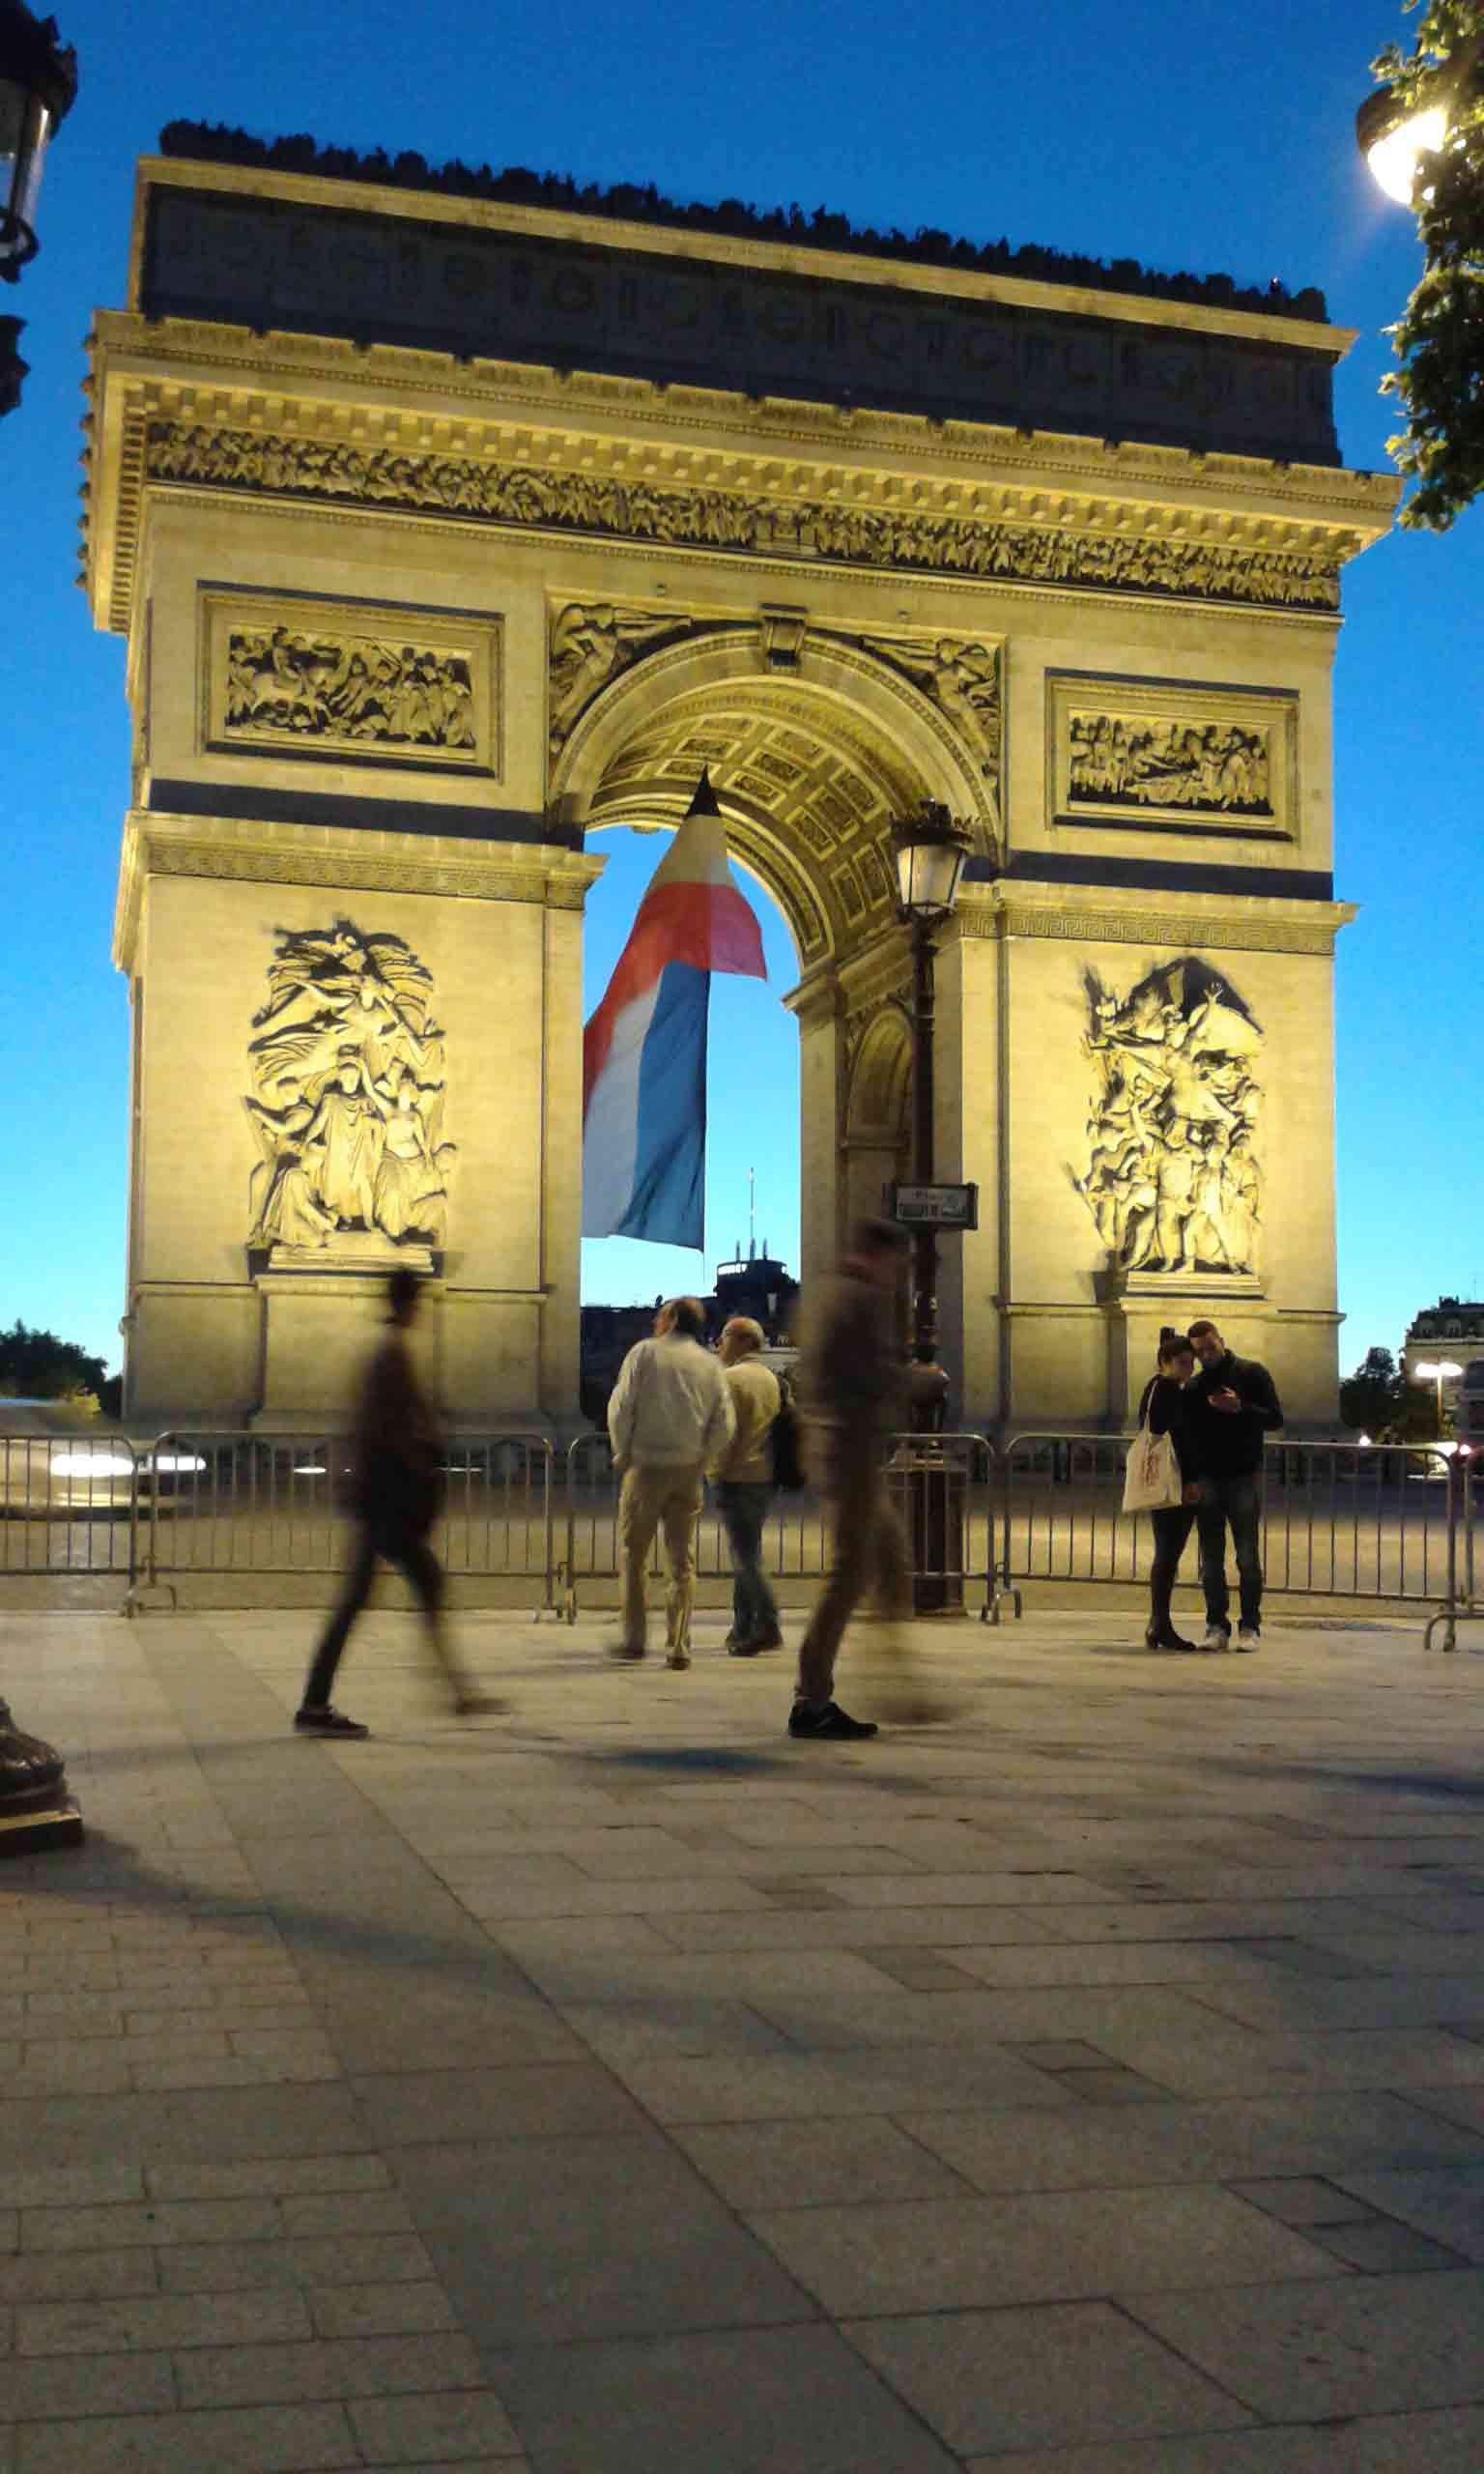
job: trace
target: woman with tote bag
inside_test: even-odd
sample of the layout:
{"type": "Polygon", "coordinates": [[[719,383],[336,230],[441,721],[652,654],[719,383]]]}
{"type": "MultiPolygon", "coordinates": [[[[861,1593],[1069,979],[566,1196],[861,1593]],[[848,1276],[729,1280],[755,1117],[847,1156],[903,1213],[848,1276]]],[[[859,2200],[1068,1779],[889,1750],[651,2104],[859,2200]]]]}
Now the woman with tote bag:
{"type": "Polygon", "coordinates": [[[1155,1553],[1151,1568],[1151,1609],[1145,1643],[1152,1649],[1193,1652],[1198,1645],[1176,1632],[1171,1616],[1172,1594],[1180,1562],[1195,1519],[1199,1496],[1189,1399],[1184,1389],[1194,1374],[1194,1354],[1187,1336],[1167,1326],[1160,1332],[1156,1371],[1146,1387],[1140,1404],[1140,1437],[1130,1455],[1130,1480],[1132,1483],[1134,1455],[1146,1448],[1146,1436],[1169,1438],[1165,1460],[1173,1455],[1174,1467],[1163,1472],[1165,1501],[1151,1508],[1155,1553]],[[1178,1487],[1178,1500],[1168,1500],[1178,1487]]]}

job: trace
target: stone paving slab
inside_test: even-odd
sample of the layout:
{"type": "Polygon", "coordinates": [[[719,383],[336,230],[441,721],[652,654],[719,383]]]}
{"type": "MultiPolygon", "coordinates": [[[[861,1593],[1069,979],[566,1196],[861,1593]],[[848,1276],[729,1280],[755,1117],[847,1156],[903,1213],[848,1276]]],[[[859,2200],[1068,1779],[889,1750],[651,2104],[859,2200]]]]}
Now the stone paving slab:
{"type": "Polygon", "coordinates": [[[570,1629],[495,1614],[461,1618],[471,1663],[513,1699],[510,1716],[459,1727],[442,1712],[409,1618],[376,1613],[355,1640],[342,1693],[377,1732],[359,1746],[297,1741],[288,1730],[312,1621],[286,1613],[0,1614],[0,1691],[65,1748],[91,1831],[83,1849],[0,1865],[0,2474],[285,2474],[344,2465],[539,2474],[1480,2474],[1484,2442],[1484,1670],[1473,1651],[1425,1660],[1415,1625],[1273,1622],[1257,1660],[1146,1658],[1133,1617],[1087,1600],[1000,1627],[921,1626],[916,1648],[953,1717],[848,1747],[790,1743],[785,1660],[728,1661],[709,1615],[689,1675],[609,1665],[599,1618],[570,1629]]]}

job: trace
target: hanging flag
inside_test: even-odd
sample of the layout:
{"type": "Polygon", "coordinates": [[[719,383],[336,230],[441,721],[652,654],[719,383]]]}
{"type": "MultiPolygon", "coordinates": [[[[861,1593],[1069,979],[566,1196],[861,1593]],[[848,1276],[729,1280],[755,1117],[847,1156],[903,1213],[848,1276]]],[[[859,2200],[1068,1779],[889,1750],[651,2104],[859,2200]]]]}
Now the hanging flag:
{"type": "Polygon", "coordinates": [[[712,970],[766,978],[759,923],[729,872],[722,817],[704,770],[686,816],[646,889],[629,938],[603,997],[585,1028],[584,1235],[619,1234],[699,1250],[702,1249],[708,1003],[712,970]]]}

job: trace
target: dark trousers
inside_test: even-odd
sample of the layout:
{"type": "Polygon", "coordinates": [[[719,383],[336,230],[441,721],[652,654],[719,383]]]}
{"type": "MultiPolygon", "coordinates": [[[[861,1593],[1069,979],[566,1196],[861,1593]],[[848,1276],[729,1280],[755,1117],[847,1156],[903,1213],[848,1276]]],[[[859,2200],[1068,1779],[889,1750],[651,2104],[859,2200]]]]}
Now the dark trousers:
{"type": "Polygon", "coordinates": [[[1203,1478],[1197,1517],[1201,1576],[1208,1625],[1229,1629],[1230,1597],[1225,1569],[1226,1531],[1230,1529],[1239,1573],[1240,1622],[1256,1629],[1260,1623],[1263,1577],[1259,1542],[1262,1492],[1261,1476],[1255,1472],[1219,1478],[1203,1478]]]}
{"type": "Polygon", "coordinates": [[[417,1597],[430,1640],[456,1695],[463,1690],[463,1680],[447,1647],[442,1621],[444,1576],[424,1533],[395,1522],[362,1518],[356,1525],[340,1598],[322,1635],[303,1694],[303,1707],[321,1709],[329,1702],[336,1670],[349,1633],[369,1597],[379,1557],[402,1571],[417,1597]]]}
{"type": "Polygon", "coordinates": [[[1149,1631],[1157,1635],[1170,1630],[1172,1595],[1181,1559],[1196,1518],[1196,1507],[1184,1505],[1153,1511],[1154,1551],[1150,1574],[1151,1601],[1149,1631]]]}
{"type": "Polygon", "coordinates": [[[777,1638],[780,1631],[778,1607],[761,1564],[761,1542],[774,1490],[769,1482],[721,1482],[716,1488],[716,1500],[727,1533],[733,1568],[733,1630],[738,1642],[777,1638]]]}

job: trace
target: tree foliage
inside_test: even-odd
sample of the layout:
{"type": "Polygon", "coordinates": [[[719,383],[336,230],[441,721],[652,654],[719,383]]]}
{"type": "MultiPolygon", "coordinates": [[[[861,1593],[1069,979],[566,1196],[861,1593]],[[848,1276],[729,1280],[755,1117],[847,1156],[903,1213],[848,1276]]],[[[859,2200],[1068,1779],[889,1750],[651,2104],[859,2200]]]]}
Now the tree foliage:
{"type": "Polygon", "coordinates": [[[0,1396],[31,1400],[67,1401],[80,1404],[91,1397],[95,1405],[108,1396],[110,1387],[105,1362],[48,1331],[30,1327],[18,1318],[9,1331],[0,1330],[0,1396]]]}
{"type": "MultiPolygon", "coordinates": [[[[1383,381],[1383,389],[1400,401],[1408,426],[1387,446],[1404,476],[1416,485],[1400,512],[1403,525],[1443,532],[1484,489],[1484,0],[1424,0],[1411,54],[1391,45],[1371,65],[1403,103],[1418,111],[1438,102],[1448,87],[1449,125],[1441,150],[1422,159],[1413,204],[1427,265],[1402,318],[1390,331],[1399,367],[1383,381]]],[[[1410,12],[1420,0],[1404,0],[1410,12]]]]}

